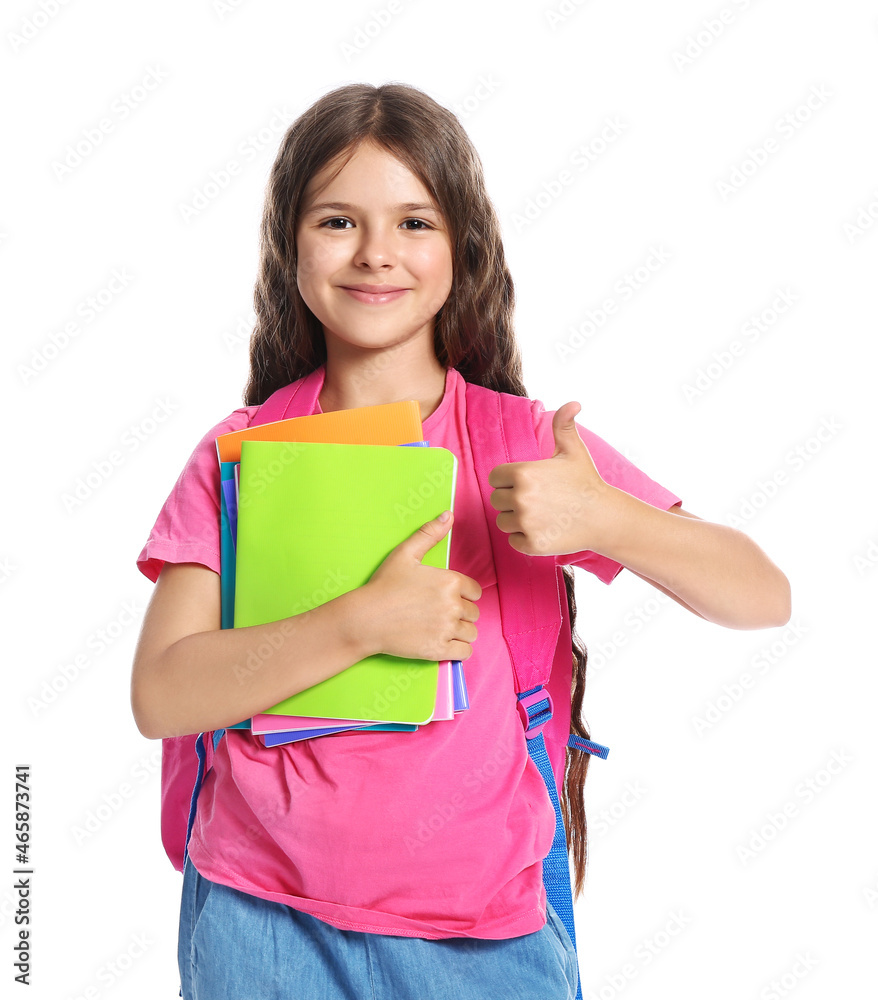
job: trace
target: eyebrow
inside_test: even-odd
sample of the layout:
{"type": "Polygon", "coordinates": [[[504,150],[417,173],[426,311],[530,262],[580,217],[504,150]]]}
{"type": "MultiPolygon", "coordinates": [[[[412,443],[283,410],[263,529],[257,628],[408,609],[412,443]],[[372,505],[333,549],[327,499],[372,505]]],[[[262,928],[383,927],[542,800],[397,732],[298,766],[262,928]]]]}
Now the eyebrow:
{"type": "MultiPolygon", "coordinates": [[[[339,202],[323,202],[310,207],[302,213],[306,215],[315,213],[326,210],[353,211],[359,211],[360,207],[349,203],[339,202]]],[[[430,203],[401,203],[391,207],[392,210],[409,212],[427,210],[439,213],[438,207],[430,203]]]]}

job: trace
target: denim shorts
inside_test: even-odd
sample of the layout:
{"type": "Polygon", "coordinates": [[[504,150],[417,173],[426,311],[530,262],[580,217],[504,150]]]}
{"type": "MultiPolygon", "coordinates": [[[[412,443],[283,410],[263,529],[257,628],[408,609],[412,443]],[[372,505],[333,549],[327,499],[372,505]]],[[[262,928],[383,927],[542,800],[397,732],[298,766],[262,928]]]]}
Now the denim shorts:
{"type": "Polygon", "coordinates": [[[183,1000],[432,1000],[574,1000],[578,982],[576,952],[561,920],[549,903],[546,924],[537,932],[506,939],[451,938],[436,940],[342,930],[306,913],[205,879],[187,858],[182,893],[178,950],[183,1000]]]}

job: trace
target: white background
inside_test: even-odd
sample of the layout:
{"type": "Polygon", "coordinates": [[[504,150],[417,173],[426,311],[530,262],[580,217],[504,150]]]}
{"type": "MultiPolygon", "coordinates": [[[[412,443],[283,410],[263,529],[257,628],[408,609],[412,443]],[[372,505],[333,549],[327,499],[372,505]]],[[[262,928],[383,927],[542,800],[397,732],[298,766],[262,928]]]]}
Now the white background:
{"type": "Polygon", "coordinates": [[[593,738],[612,747],[607,761],[593,759],[586,788],[591,850],[587,890],[575,907],[585,997],[747,998],[865,996],[873,989],[878,890],[874,791],[876,667],[872,629],[878,574],[878,520],[874,507],[878,146],[875,135],[878,15],[870,2],[498,2],[402,0],[376,25],[386,0],[317,4],[12,0],[2,10],[3,171],[0,254],[5,335],[2,393],[8,436],[2,560],[7,736],[0,893],[4,990],[14,984],[13,765],[30,764],[33,793],[32,998],[177,997],[176,930],[181,880],[164,855],[158,833],[160,744],[140,737],[129,709],[129,665],[150,586],[133,563],[182,465],[203,432],[242,402],[264,184],[285,127],[325,91],[345,82],[409,81],[458,113],[481,156],[513,275],[527,390],[551,409],[578,399],[578,421],[606,438],[704,518],[741,527],[788,573],[794,598],[791,628],[734,632],[700,620],[625,572],[609,587],[578,571],[579,630],[592,652],[585,711],[593,738]],[[766,310],[763,334],[749,340],[743,325],[766,310]],[[603,324],[583,325],[608,298],[613,312],[603,324]],[[781,314],[769,311],[780,290],[795,301],[781,314]],[[211,183],[233,160],[238,169],[223,188],[211,183]],[[103,118],[110,124],[99,145],[88,140],[103,118]],[[87,320],[88,298],[103,295],[102,309],[87,320]],[[64,168],[69,146],[80,148],[81,162],[64,168]],[[638,290],[624,298],[620,287],[630,273],[638,290]],[[206,206],[187,214],[200,191],[206,206]],[[599,141],[614,120],[613,142],[599,141]]]}

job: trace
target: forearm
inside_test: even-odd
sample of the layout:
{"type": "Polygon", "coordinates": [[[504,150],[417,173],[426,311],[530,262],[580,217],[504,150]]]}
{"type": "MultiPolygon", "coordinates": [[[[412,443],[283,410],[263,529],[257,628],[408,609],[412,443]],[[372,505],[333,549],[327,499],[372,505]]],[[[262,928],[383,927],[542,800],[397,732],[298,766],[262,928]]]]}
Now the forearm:
{"type": "Polygon", "coordinates": [[[786,576],[747,535],[730,527],[661,510],[613,487],[608,486],[601,500],[596,544],[590,547],[660,585],[709,621],[734,629],[755,629],[783,625],[790,617],[790,587],[786,576]]]}
{"type": "Polygon", "coordinates": [[[169,646],[132,685],[132,705],[140,732],[152,739],[209,731],[234,725],[336,674],[369,655],[360,638],[360,623],[364,607],[361,594],[356,589],[304,613],[276,622],[244,628],[207,630],[186,635],[169,646]]]}

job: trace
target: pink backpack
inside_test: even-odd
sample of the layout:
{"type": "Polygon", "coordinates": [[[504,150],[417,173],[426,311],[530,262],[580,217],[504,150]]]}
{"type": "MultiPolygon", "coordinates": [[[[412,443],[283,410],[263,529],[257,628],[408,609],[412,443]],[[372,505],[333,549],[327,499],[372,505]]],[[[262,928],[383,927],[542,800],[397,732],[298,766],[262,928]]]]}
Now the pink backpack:
{"type": "MultiPolygon", "coordinates": [[[[511,655],[519,708],[531,755],[543,776],[556,813],[556,833],[551,850],[543,863],[543,876],[548,899],[562,919],[575,947],[575,932],[565,832],[559,798],[564,775],[567,745],[606,759],[608,748],[570,733],[571,713],[572,655],[564,658],[564,671],[551,671],[559,636],[570,647],[571,639],[563,572],[551,558],[527,556],[510,547],[507,535],[496,526],[496,511],[490,503],[489,473],[495,466],[509,462],[537,460],[541,457],[531,414],[531,399],[466,383],[467,426],[488,526],[497,578],[502,631],[511,655]]],[[[162,753],[161,833],[165,850],[177,870],[183,872],[189,835],[203,776],[211,766],[213,753],[225,730],[218,730],[206,741],[203,734],[163,739],[162,753]]],[[[275,392],[260,406],[249,426],[312,413],[320,382],[320,369],[275,392]]]]}

